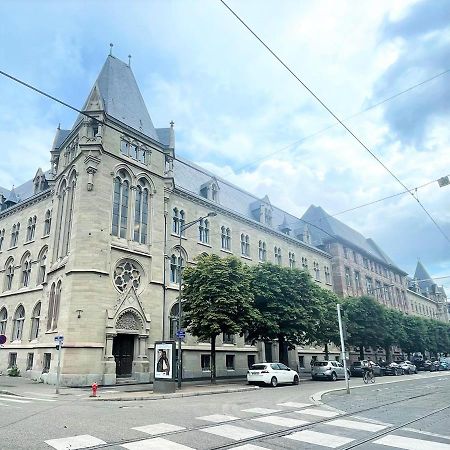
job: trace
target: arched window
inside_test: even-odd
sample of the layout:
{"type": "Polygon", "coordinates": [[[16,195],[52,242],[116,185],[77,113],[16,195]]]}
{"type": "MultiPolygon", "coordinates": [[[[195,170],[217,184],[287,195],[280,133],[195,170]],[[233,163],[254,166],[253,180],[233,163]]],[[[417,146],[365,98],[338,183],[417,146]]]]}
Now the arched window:
{"type": "Polygon", "coordinates": [[[28,287],[30,283],[31,269],[31,256],[29,252],[26,252],[22,258],[21,265],[21,273],[20,286],[23,287],[28,287]]]}
{"type": "Polygon", "coordinates": [[[134,240],[143,244],[147,243],[148,226],[149,206],[149,189],[148,184],[145,179],[140,179],[137,186],[136,190],[135,207],[135,212],[134,231],[133,236],[134,240]]]}
{"type": "Polygon", "coordinates": [[[179,213],[177,208],[173,208],[172,230],[173,233],[179,235],[179,213]]]}
{"type": "Polygon", "coordinates": [[[295,268],[296,261],[295,260],[295,254],[293,252],[289,252],[289,266],[291,269],[295,268]]]}
{"type": "Polygon", "coordinates": [[[130,181],[127,174],[122,168],[118,173],[114,180],[114,194],[113,203],[112,226],[112,235],[123,238],[127,238],[128,220],[129,198],[130,181]]]}
{"type": "Polygon", "coordinates": [[[5,276],[4,287],[4,291],[7,291],[12,289],[14,274],[14,268],[15,270],[14,264],[14,260],[13,258],[9,258],[6,263],[5,268],[5,276]]]}
{"type": "Polygon", "coordinates": [[[222,226],[221,229],[221,248],[223,249],[227,249],[226,244],[226,230],[224,226],[222,226]]]}
{"type": "Polygon", "coordinates": [[[41,251],[39,255],[38,262],[39,266],[38,270],[37,285],[42,284],[45,280],[46,273],[47,257],[48,248],[44,247],[41,251]]]}
{"type": "Polygon", "coordinates": [[[3,230],[0,230],[0,250],[1,252],[2,248],[4,240],[5,229],[1,229],[3,230]]]}
{"type": "Polygon", "coordinates": [[[61,293],[62,288],[61,286],[61,282],[60,280],[56,286],[54,282],[51,288],[50,295],[48,312],[47,325],[47,331],[56,330],[58,321],[60,305],[61,293]]]}
{"type": "Polygon", "coordinates": [[[242,233],[241,236],[241,255],[249,257],[250,255],[250,245],[249,236],[242,233]]]}
{"type": "Polygon", "coordinates": [[[180,277],[184,268],[184,261],[183,257],[177,256],[174,254],[172,254],[170,262],[170,281],[173,283],[179,283],[180,281],[180,277]]]}
{"type": "Polygon", "coordinates": [[[39,330],[40,319],[41,307],[41,302],[38,302],[34,308],[33,311],[31,321],[31,327],[30,340],[34,340],[38,338],[39,330]]]}
{"type": "Polygon", "coordinates": [[[14,247],[17,246],[19,233],[20,227],[20,223],[18,223],[13,225],[11,235],[11,243],[10,247],[14,247]]]}
{"type": "Polygon", "coordinates": [[[275,246],[274,249],[274,253],[275,263],[279,265],[283,264],[282,263],[282,261],[281,248],[275,246]]]}
{"type": "Polygon", "coordinates": [[[183,237],[185,234],[185,228],[184,230],[185,222],[185,212],[182,210],[180,210],[180,214],[179,225],[180,229],[179,234],[180,232],[183,237]]]}
{"type": "Polygon", "coordinates": [[[7,310],[4,306],[0,311],[0,335],[5,335],[6,333],[7,319],[8,317],[7,310]]]}
{"type": "Polygon", "coordinates": [[[63,233],[65,210],[66,188],[66,182],[64,179],[58,191],[58,204],[56,228],[55,238],[54,255],[55,259],[61,255],[60,246],[62,242],[61,238],[63,233]]]}
{"type": "Polygon", "coordinates": [[[70,236],[72,227],[73,215],[73,207],[74,193],[76,185],[76,177],[74,173],[70,179],[68,187],[67,200],[65,222],[64,227],[63,242],[62,257],[68,254],[70,246],[70,236]]]}
{"type": "Polygon", "coordinates": [[[199,241],[203,243],[209,243],[209,221],[206,219],[202,219],[199,223],[199,241]]]}
{"type": "Polygon", "coordinates": [[[25,312],[24,308],[21,304],[17,309],[14,315],[12,341],[21,340],[22,338],[23,328],[25,317],[25,312]]]}
{"type": "Polygon", "coordinates": [[[50,234],[51,226],[51,221],[52,211],[48,209],[45,215],[44,230],[44,236],[48,236],[50,234]]]}
{"type": "Polygon", "coordinates": [[[27,232],[26,240],[28,242],[33,240],[35,235],[35,230],[37,218],[35,215],[34,217],[30,217],[28,221],[27,232]]]}

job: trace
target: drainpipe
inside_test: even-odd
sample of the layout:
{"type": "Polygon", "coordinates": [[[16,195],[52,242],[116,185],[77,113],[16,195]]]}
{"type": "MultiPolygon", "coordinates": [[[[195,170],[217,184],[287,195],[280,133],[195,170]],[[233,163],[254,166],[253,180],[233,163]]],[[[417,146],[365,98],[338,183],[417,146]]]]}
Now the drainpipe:
{"type": "Polygon", "coordinates": [[[164,237],[163,260],[163,299],[162,316],[163,314],[162,321],[162,335],[161,339],[164,340],[165,338],[166,332],[166,276],[166,267],[167,245],[167,216],[168,214],[165,206],[164,217],[164,237]]]}

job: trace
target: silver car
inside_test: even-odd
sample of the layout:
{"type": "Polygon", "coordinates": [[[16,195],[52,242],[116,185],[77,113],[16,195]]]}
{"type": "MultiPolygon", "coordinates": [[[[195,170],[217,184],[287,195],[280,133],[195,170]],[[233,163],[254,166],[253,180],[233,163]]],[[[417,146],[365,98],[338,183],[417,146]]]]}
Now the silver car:
{"type": "MultiPolygon", "coordinates": [[[[315,361],[312,367],[311,372],[311,376],[313,380],[322,379],[327,379],[332,381],[336,381],[338,379],[345,379],[345,375],[344,366],[340,363],[336,361],[315,361]]],[[[350,378],[350,372],[347,368],[348,377],[350,378]]]]}

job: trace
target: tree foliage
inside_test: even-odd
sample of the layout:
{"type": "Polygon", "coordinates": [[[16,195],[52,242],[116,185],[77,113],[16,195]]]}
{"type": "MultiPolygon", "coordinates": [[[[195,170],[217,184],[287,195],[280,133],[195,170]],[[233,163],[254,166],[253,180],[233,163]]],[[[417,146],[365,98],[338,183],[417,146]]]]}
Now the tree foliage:
{"type": "Polygon", "coordinates": [[[182,294],[183,300],[183,323],[189,332],[201,339],[208,339],[211,343],[211,381],[215,382],[216,373],[215,358],[215,341],[217,336],[222,333],[239,334],[250,328],[251,324],[258,320],[259,316],[253,305],[253,296],[250,286],[250,279],[249,268],[245,266],[235,257],[220,258],[218,255],[201,255],[197,260],[197,265],[184,269],[182,294]]]}
{"type": "Polygon", "coordinates": [[[318,291],[309,274],[303,271],[281,267],[270,263],[264,263],[251,268],[251,289],[254,295],[255,305],[260,314],[260,320],[253,323],[253,327],[249,329],[251,338],[271,341],[278,340],[280,361],[287,363],[287,349],[292,348],[296,345],[311,340],[316,335],[322,313],[322,304],[318,298],[318,291]]]}

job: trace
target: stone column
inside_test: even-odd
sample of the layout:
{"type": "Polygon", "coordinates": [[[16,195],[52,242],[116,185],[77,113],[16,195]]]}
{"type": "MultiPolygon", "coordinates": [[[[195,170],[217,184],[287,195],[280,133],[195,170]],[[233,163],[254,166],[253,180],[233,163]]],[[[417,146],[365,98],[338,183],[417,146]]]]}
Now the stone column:
{"type": "Polygon", "coordinates": [[[103,365],[104,367],[103,379],[102,381],[104,385],[112,385],[116,383],[116,365],[114,357],[112,353],[113,347],[113,338],[117,335],[112,333],[106,333],[106,341],[104,357],[103,365]]]}
{"type": "Polygon", "coordinates": [[[150,364],[146,352],[147,335],[139,335],[137,345],[137,360],[133,362],[133,375],[138,382],[150,382],[150,364]]]}

